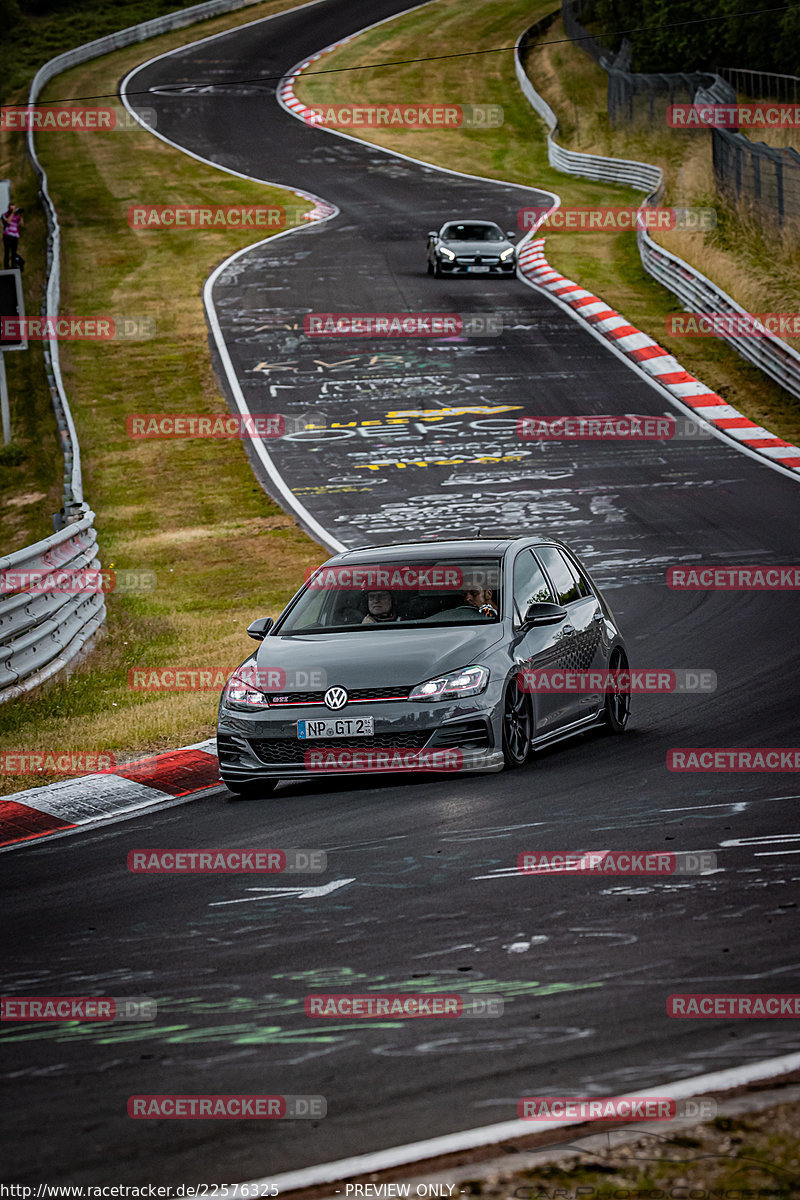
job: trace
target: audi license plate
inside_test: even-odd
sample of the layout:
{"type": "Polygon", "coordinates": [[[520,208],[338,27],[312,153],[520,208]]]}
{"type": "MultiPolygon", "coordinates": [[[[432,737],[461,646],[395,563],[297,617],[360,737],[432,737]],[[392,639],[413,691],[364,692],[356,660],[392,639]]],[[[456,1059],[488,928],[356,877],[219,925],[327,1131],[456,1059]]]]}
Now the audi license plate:
{"type": "Polygon", "coordinates": [[[297,735],[299,740],[374,736],[374,717],[364,717],[363,718],[319,719],[298,720],[297,725],[297,735]]]}
{"type": "Polygon", "coordinates": [[[475,265],[468,267],[468,273],[488,273],[490,269],[489,266],[479,265],[475,265]]]}

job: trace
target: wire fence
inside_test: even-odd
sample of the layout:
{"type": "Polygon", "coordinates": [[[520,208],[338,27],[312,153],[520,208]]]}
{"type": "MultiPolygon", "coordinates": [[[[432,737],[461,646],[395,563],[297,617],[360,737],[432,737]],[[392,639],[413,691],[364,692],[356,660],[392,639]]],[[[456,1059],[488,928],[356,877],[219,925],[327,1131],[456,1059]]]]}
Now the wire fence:
{"type": "MultiPolygon", "coordinates": [[[[739,92],[755,98],[767,98],[794,104],[800,95],[800,78],[745,68],[722,68],[716,73],[702,72],[647,74],[630,71],[630,46],[624,39],[618,53],[602,46],[580,22],[585,0],[561,0],[562,21],[569,37],[580,45],[608,73],[607,109],[611,125],[642,122],[667,128],[667,107],[681,103],[735,103],[739,92]]],[[[713,171],[717,190],[745,212],[783,228],[796,226],[800,235],[800,155],[792,147],[774,147],[754,141],[734,130],[711,127],[713,171]]]]}
{"type": "MultiPolygon", "coordinates": [[[[536,90],[522,65],[525,51],[545,29],[540,22],[519,39],[515,53],[515,69],[522,92],[548,126],[547,144],[549,165],[565,173],[627,184],[647,193],[642,206],[660,203],[663,193],[663,174],[659,167],[644,163],[570,151],[556,143],[557,117],[547,102],[536,90]]],[[[657,281],[676,295],[688,312],[749,316],[745,310],[720,288],[688,263],[655,242],[645,228],[637,231],[637,245],[643,266],[657,281]]],[[[764,337],[740,337],[733,333],[718,333],[739,355],[758,367],[795,397],[800,398],[800,353],[771,332],[765,330],[764,337]]]]}
{"type": "Polygon", "coordinates": [[[718,191],[726,195],[741,209],[759,218],[767,218],[782,228],[791,226],[800,234],[800,155],[792,148],[774,148],[762,142],[753,142],[741,134],[715,128],[712,132],[712,147],[714,175],[718,191]]]}

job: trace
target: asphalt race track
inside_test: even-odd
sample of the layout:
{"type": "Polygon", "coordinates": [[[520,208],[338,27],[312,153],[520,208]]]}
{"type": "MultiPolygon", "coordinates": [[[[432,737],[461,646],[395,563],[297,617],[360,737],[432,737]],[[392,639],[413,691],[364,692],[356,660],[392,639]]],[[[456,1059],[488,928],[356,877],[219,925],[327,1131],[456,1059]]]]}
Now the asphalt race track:
{"type": "Polygon", "coordinates": [[[634,666],[709,668],[719,677],[715,694],[639,697],[625,738],[590,735],[542,754],[525,769],[493,776],[320,783],[286,786],[265,802],[236,802],[225,792],[4,856],[6,993],[151,995],[160,1001],[155,1024],[4,1027],[2,1075],[17,1089],[4,1129],[7,1175],[17,1181],[176,1183],[244,1180],[515,1117],[523,1094],[613,1095],[797,1051],[800,1035],[791,1020],[669,1020],[664,1005],[672,992],[792,992],[797,988],[797,777],[777,774],[675,774],[664,765],[670,747],[787,747],[797,744],[797,604],[791,592],[671,592],[663,580],[670,564],[771,564],[796,562],[800,491],[794,481],[715,439],[633,444],[520,444],[514,426],[523,414],[665,413],[669,403],[554,305],[517,280],[434,280],[425,274],[424,235],[450,215],[485,214],[511,230],[531,191],[441,174],[305,126],[276,105],[273,86],[175,97],[148,90],[175,84],[280,75],[325,45],[404,6],[334,0],[147,64],[129,83],[137,105],[158,108],[158,131],[193,152],[242,172],[312,192],[340,208],[337,218],[241,255],[216,284],[214,304],[251,410],[339,422],[348,437],[283,439],[270,447],[279,470],[311,517],[345,545],[457,534],[543,531],[574,545],[604,587],[626,634],[634,666]],[[409,339],[376,346],[359,339],[310,346],[290,326],[307,310],[500,312],[506,328],[500,337],[450,342],[409,339]],[[328,851],[326,874],[267,880],[244,876],[134,876],[126,870],[127,853],[141,847],[307,847],[328,851]],[[303,1013],[303,996],[325,990],[354,992],[426,990],[500,995],[506,1003],[502,1017],[448,1022],[312,1020],[303,1013]],[[662,879],[522,876],[512,871],[521,850],[713,850],[719,870],[705,876],[662,879]],[[329,1114],[320,1121],[131,1121],[125,1103],[134,1093],[323,1094],[329,1114]],[[390,412],[472,406],[503,409],[499,417],[463,414],[358,432],[390,412]],[[348,880],[322,896],[253,891],[253,887],[321,886],[348,880]]]}

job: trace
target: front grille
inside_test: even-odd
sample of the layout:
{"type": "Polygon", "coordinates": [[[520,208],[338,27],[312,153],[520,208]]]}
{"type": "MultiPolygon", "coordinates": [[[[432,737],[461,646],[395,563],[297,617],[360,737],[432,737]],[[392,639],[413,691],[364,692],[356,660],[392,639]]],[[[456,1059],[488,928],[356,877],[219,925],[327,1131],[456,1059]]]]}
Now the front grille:
{"type": "MultiPolygon", "coordinates": [[[[354,703],[374,701],[406,700],[411,689],[407,687],[386,687],[384,688],[366,688],[354,689],[348,693],[348,703],[354,703]]],[[[307,692],[293,692],[274,694],[268,696],[270,707],[286,707],[292,705],[324,705],[324,691],[319,691],[307,692]]]]}
{"type": "Polygon", "coordinates": [[[489,731],[486,723],[483,719],[478,718],[470,721],[465,721],[450,725],[445,725],[438,729],[432,742],[432,746],[467,749],[479,751],[491,749],[489,731]]]}
{"type": "Polygon", "coordinates": [[[257,757],[264,763],[270,765],[303,765],[306,751],[310,749],[421,749],[429,739],[431,730],[423,730],[403,733],[374,735],[374,737],[357,737],[336,739],[331,742],[287,738],[269,739],[251,739],[250,744],[257,757]]]}
{"type": "Polygon", "coordinates": [[[456,262],[461,265],[497,265],[500,261],[498,257],[481,257],[479,260],[474,257],[457,257],[456,262]]]}

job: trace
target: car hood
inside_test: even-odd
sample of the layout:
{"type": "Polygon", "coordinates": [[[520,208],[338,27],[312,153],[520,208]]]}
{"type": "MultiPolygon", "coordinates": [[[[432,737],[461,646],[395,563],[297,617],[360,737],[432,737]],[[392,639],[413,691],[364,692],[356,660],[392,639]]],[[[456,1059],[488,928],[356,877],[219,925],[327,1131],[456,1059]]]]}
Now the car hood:
{"type": "Polygon", "coordinates": [[[481,662],[487,650],[503,638],[502,624],[493,623],[487,626],[434,627],[398,630],[388,629],[308,635],[268,636],[258,649],[256,663],[259,671],[277,667],[289,671],[325,672],[328,687],[336,685],[348,688],[412,686],[439,675],[481,662]]]}
{"type": "Polygon", "coordinates": [[[512,244],[508,240],[490,242],[484,241],[471,241],[442,239],[442,244],[455,253],[467,255],[479,254],[484,255],[497,255],[512,244]]]}

